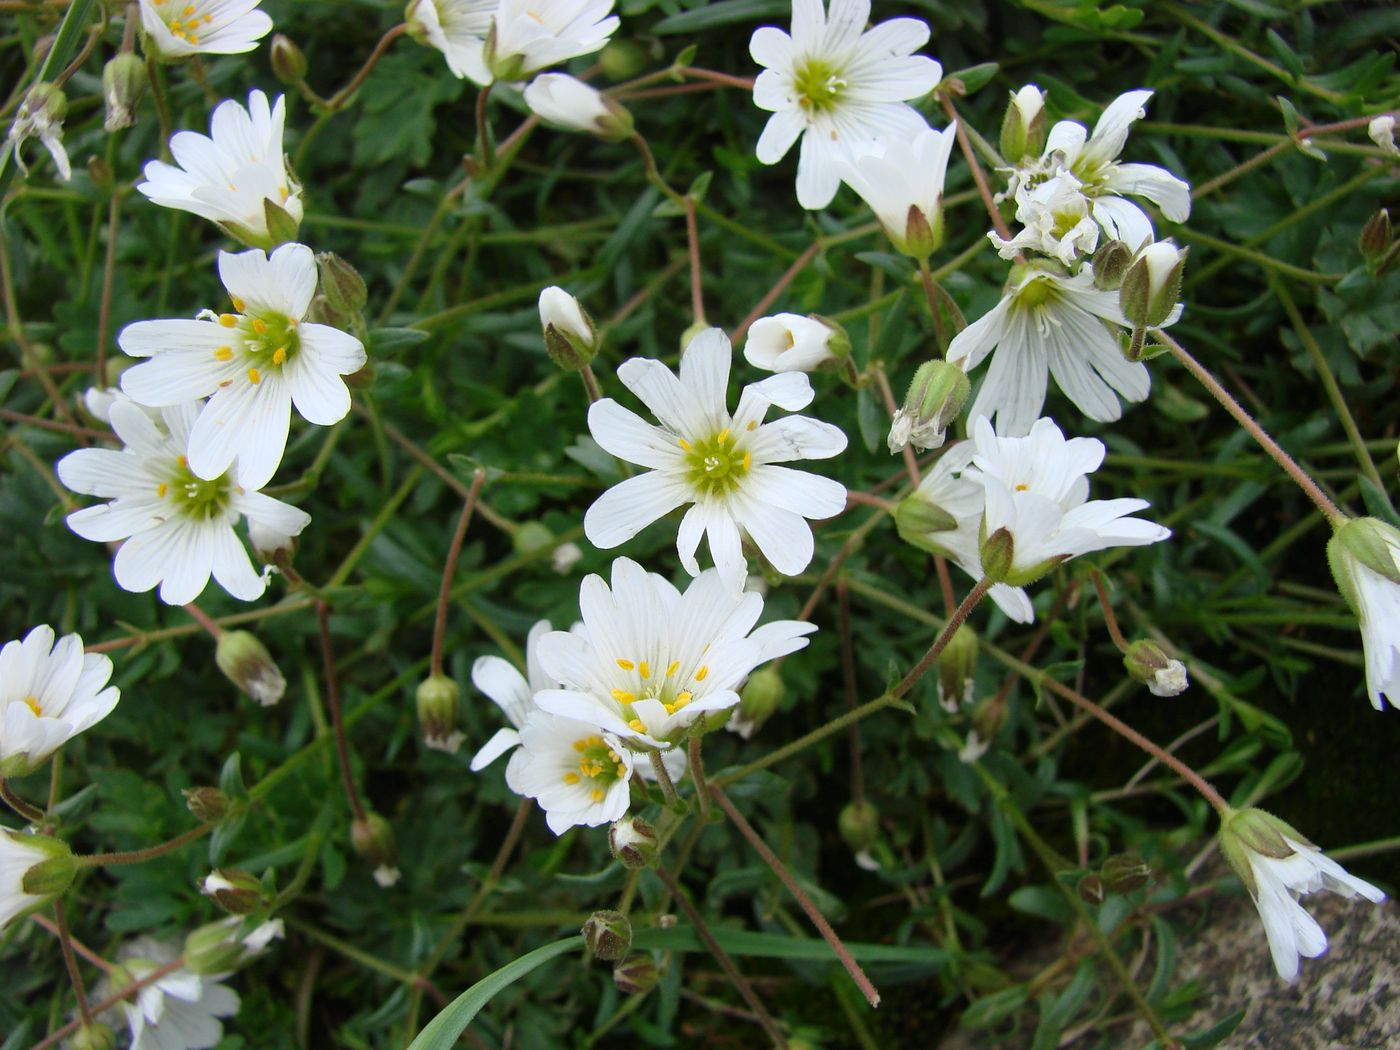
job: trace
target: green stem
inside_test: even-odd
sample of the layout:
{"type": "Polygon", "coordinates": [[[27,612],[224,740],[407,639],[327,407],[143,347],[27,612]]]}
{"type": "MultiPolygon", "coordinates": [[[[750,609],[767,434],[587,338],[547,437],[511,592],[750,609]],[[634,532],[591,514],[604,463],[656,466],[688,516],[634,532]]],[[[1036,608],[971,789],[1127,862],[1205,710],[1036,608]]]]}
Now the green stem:
{"type": "Polygon", "coordinates": [[[667,770],[662,756],[659,751],[650,751],[648,755],[655,778],[662,791],[668,805],[674,805],[678,800],[678,794],[667,770]]]}

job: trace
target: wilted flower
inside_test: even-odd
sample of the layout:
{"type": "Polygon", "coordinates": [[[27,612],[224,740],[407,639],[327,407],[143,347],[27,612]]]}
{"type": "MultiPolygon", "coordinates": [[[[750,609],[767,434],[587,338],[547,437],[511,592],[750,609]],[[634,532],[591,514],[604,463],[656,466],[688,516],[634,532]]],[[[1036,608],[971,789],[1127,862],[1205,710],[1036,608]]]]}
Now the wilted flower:
{"type": "Polygon", "coordinates": [[[62,124],[67,108],[66,99],[61,89],[50,83],[40,82],[32,87],[18,108],[6,140],[6,148],[12,148],[15,161],[22,174],[27,176],[28,170],[22,158],[22,146],[29,138],[37,138],[50,154],[60,181],[67,182],[71,177],[71,165],[62,141],[62,124]]]}
{"type": "Polygon", "coordinates": [[[1024,228],[1010,240],[1003,239],[993,230],[988,235],[1002,257],[1009,260],[1026,251],[1038,252],[1055,258],[1067,266],[1072,266],[1081,258],[1092,254],[1098,242],[1099,226],[1092,216],[1090,199],[1081,192],[1082,184],[1070,173],[1062,170],[1055,176],[1036,185],[1023,184],[1016,193],[1016,219],[1024,228]]]}

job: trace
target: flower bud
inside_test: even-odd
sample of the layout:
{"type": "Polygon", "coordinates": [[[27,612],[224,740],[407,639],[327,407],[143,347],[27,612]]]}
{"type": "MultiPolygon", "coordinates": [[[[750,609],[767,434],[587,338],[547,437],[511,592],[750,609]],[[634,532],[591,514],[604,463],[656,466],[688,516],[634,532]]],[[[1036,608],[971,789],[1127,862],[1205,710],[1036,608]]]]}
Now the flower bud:
{"type": "Polygon", "coordinates": [[[1137,328],[1157,327],[1166,321],[1177,304],[1180,294],[1182,272],[1188,249],[1178,249],[1171,241],[1154,242],[1143,250],[1124,275],[1119,292],[1120,306],[1126,319],[1137,328]]]}
{"type": "Polygon", "coordinates": [[[633,118],[625,108],[585,83],[565,74],[547,73],[535,78],[523,91],[524,98],[530,109],[548,123],[565,130],[594,134],[606,141],[616,142],[627,138],[633,133],[633,118]]]}
{"type": "Polygon", "coordinates": [[[1182,661],[1169,657],[1159,644],[1149,640],[1138,640],[1129,644],[1124,653],[1124,666],[1133,679],[1146,685],[1152,694],[1161,697],[1175,696],[1185,691],[1189,684],[1186,667],[1182,661]]]}
{"type": "Polygon", "coordinates": [[[860,853],[870,849],[878,839],[880,830],[879,814],[873,805],[867,801],[848,803],[840,812],[838,819],[838,828],[842,837],[853,852],[860,853]]]}
{"type": "Polygon", "coordinates": [[[281,920],[269,920],[248,929],[245,919],[235,916],[201,926],[187,936],[184,946],[185,967],[200,976],[228,974],[238,969],[264,951],[270,941],[283,935],[283,924],[281,920]]]}
{"type": "Polygon", "coordinates": [[[811,372],[826,364],[850,356],[851,342],[844,328],[836,322],[815,314],[805,316],[791,313],[781,313],[757,319],[749,328],[744,349],[745,359],[757,368],[777,372],[801,371],[811,372]]]}
{"type": "Polygon", "coordinates": [[[1007,582],[1014,562],[1014,539],[1010,531],[1005,527],[1000,527],[980,541],[979,555],[985,576],[995,583],[1007,582]]]}
{"type": "Polygon", "coordinates": [[[1360,614],[1359,578],[1358,569],[1365,568],[1393,584],[1400,584],[1400,531],[1372,516],[1347,520],[1336,528],[1327,546],[1327,558],[1339,591],[1355,613],[1360,614]]]}
{"type": "Polygon", "coordinates": [[[522,524],[512,535],[512,544],[517,554],[526,555],[532,554],[550,546],[555,538],[554,533],[543,523],[536,521],[529,521],[522,524]]]}
{"type": "Polygon", "coordinates": [[[256,557],[266,565],[277,566],[290,565],[297,551],[298,541],[296,537],[266,526],[259,522],[249,520],[248,531],[250,544],[256,557]]]}
{"type": "Polygon", "coordinates": [[[1101,867],[1100,874],[1104,888],[1110,892],[1122,894],[1131,893],[1152,883],[1154,876],[1151,867],[1138,857],[1126,854],[1110,856],[1101,867]]]}
{"type": "Polygon", "coordinates": [[[376,812],[368,811],[364,817],[354,821],[351,830],[351,843],[355,853],[373,869],[374,880],[382,888],[392,887],[401,876],[394,864],[396,853],[392,829],[386,820],[376,812]]]}
{"type": "Polygon", "coordinates": [[[561,575],[569,573],[576,564],[582,559],[583,553],[580,547],[576,543],[566,542],[555,547],[550,557],[551,570],[561,575]]]}
{"type": "Polygon", "coordinates": [[[78,1028],[68,1044],[71,1050],[115,1050],[116,1044],[116,1037],[112,1028],[106,1024],[95,1023],[78,1028]]]}
{"type": "Polygon", "coordinates": [[[1005,698],[999,695],[994,695],[980,702],[973,711],[972,722],[976,734],[986,743],[983,749],[984,753],[1004,726],[1009,716],[1009,706],[1005,698]]]}
{"type": "Polygon", "coordinates": [[[1368,125],[1368,135],[1377,146],[1389,153],[1396,156],[1400,156],[1400,147],[1397,147],[1394,134],[1396,119],[1393,114],[1383,114],[1373,118],[1368,125]]]}
{"type": "Polygon", "coordinates": [[[634,953],[616,966],[613,972],[614,984],[618,991],[627,995],[647,993],[655,986],[659,978],[659,971],[650,954],[634,953]]]}
{"type": "Polygon", "coordinates": [[[1025,160],[1039,156],[1045,144],[1047,133],[1044,93],[1034,84],[1029,84],[1010,94],[1010,100],[1005,112],[1000,134],[1000,149],[1002,156],[1008,164],[1017,165],[1025,160]]]}
{"type": "Polygon", "coordinates": [[[319,290],[326,298],[327,303],[331,309],[343,315],[353,315],[363,310],[367,301],[367,288],[364,280],[354,267],[341,257],[333,253],[325,252],[315,255],[319,280],[319,290]]]}
{"type": "Polygon", "coordinates": [[[940,705],[950,713],[956,712],[962,704],[970,703],[973,698],[973,676],[977,661],[979,645],[975,631],[966,624],[961,624],[937,658],[937,692],[940,705]]]}
{"type": "Polygon", "coordinates": [[[902,539],[924,550],[937,554],[945,553],[944,549],[931,538],[937,534],[956,530],[959,524],[954,516],[933,502],[926,496],[917,491],[897,504],[894,515],[897,530],[902,539]]]}
{"type": "Polygon", "coordinates": [[[416,706],[419,725],[423,732],[425,747],[456,754],[464,739],[464,734],[458,727],[460,703],[460,688],[454,679],[442,674],[434,674],[422,681],[416,689],[416,706]]]}
{"type": "Polygon", "coordinates": [[[1096,288],[1105,291],[1119,290],[1127,270],[1133,261],[1134,253],[1126,243],[1120,240],[1112,240],[1100,246],[1094,254],[1092,265],[1093,280],[1096,288]]]}
{"type": "Polygon", "coordinates": [[[566,371],[578,371],[590,362],[598,350],[598,338],[595,326],[576,298],[557,286],[549,286],[542,291],[539,298],[539,309],[547,353],[556,365],[566,371]]]}
{"type": "Polygon", "coordinates": [[[148,77],[145,65],[133,52],[126,51],[118,54],[107,62],[102,72],[103,95],[105,107],[104,128],[108,133],[131,127],[135,121],[135,110],[148,84],[148,77]]]}
{"type": "Polygon", "coordinates": [[[286,35],[279,33],[273,36],[270,45],[270,63],[275,76],[287,87],[295,87],[304,82],[307,70],[307,61],[301,49],[286,35]]]}
{"type": "Polygon", "coordinates": [[[586,920],[581,929],[588,949],[597,958],[604,961],[618,961],[626,955],[632,942],[632,931],[630,921],[618,911],[601,910],[595,912],[586,920]]]}
{"type": "Polygon", "coordinates": [[[189,810],[197,819],[208,824],[218,824],[226,818],[231,808],[231,803],[228,794],[216,787],[203,786],[181,790],[189,810]]]}
{"type": "Polygon", "coordinates": [[[285,679],[266,648],[255,635],[246,630],[224,631],[217,640],[215,658],[217,666],[233,684],[264,707],[278,703],[284,694],[286,686],[285,679]]]}
{"type": "Polygon", "coordinates": [[[610,824],[608,835],[610,849],[613,856],[629,870],[637,870],[655,865],[659,858],[659,837],[654,827],[640,817],[624,817],[610,824]]]}
{"type": "Polygon", "coordinates": [[[1387,209],[1382,208],[1372,215],[1363,226],[1359,239],[1359,249],[1368,267],[1376,267],[1383,261],[1390,248],[1393,234],[1392,223],[1387,209]]]}
{"type": "Polygon", "coordinates": [[[958,416],[970,393],[970,382],[965,372],[958,366],[944,360],[927,361],[919,367],[907,391],[903,404],[894,414],[887,441],[890,454],[897,454],[909,444],[920,450],[936,449],[944,443],[947,428],[958,416]]]}
{"type": "Polygon", "coordinates": [[[747,740],[775,713],[785,696],[785,687],[780,672],[770,665],[754,671],[740,691],[740,702],[728,719],[727,728],[747,740]]]}
{"type": "Polygon", "coordinates": [[[0,828],[0,838],[4,839],[1,860],[5,866],[0,878],[13,878],[13,872],[22,872],[19,879],[19,889],[23,894],[36,898],[35,905],[44,903],[66,892],[76,874],[77,864],[70,848],[62,840],[45,835],[14,832],[0,828]]]}
{"type": "Polygon", "coordinates": [[[606,78],[614,83],[635,77],[646,67],[648,60],[646,50],[635,40],[613,38],[598,55],[598,61],[606,78]]]}
{"type": "Polygon", "coordinates": [[[1076,892],[1084,902],[1093,905],[1099,905],[1103,903],[1107,895],[1106,888],[1102,879],[1098,874],[1090,873],[1083,876],[1076,885],[1076,892]]]}
{"type": "Polygon", "coordinates": [[[249,872],[237,869],[217,869],[204,878],[200,885],[201,893],[211,898],[219,907],[233,915],[247,915],[268,904],[261,880],[249,872]]]}

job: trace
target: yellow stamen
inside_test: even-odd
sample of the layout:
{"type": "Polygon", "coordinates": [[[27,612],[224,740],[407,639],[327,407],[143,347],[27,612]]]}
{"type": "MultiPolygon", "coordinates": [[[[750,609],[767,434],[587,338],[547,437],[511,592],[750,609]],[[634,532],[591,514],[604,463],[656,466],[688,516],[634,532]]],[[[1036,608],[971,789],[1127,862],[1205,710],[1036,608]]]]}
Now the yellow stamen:
{"type": "Polygon", "coordinates": [[[746,472],[751,468],[752,455],[750,451],[746,451],[743,456],[742,463],[743,470],[746,472]]]}
{"type": "Polygon", "coordinates": [[[591,800],[594,802],[602,802],[606,796],[606,792],[600,788],[594,788],[590,794],[591,800]]]}
{"type": "Polygon", "coordinates": [[[608,752],[608,756],[611,761],[616,762],[620,762],[620,757],[616,751],[610,749],[608,752]]]}
{"type": "Polygon", "coordinates": [[[226,380],[228,379],[220,381],[219,386],[220,388],[228,387],[232,385],[232,380],[226,380]]]}
{"type": "Polygon", "coordinates": [[[626,704],[634,702],[637,698],[636,693],[618,689],[614,689],[611,693],[614,699],[621,703],[626,704]]]}
{"type": "Polygon", "coordinates": [[[32,696],[27,696],[24,700],[24,702],[36,717],[43,717],[43,712],[41,706],[36,698],[32,696]]]}
{"type": "Polygon", "coordinates": [[[746,424],[746,428],[748,431],[752,431],[756,429],[758,425],[757,420],[751,420],[746,424]]]}
{"type": "Polygon", "coordinates": [[[645,732],[645,726],[639,718],[633,718],[628,723],[629,727],[638,732],[645,732]]]}
{"type": "Polygon", "coordinates": [[[679,666],[679,661],[675,660],[670,663],[666,671],[666,677],[669,677],[675,674],[679,666]]]}
{"type": "Polygon", "coordinates": [[[694,676],[696,681],[702,681],[709,675],[709,669],[707,665],[702,665],[697,671],[694,676]]]}
{"type": "Polygon", "coordinates": [[[566,784],[573,785],[579,783],[581,778],[578,773],[570,772],[564,775],[563,780],[566,784]]]}
{"type": "Polygon", "coordinates": [[[683,438],[678,438],[678,444],[684,451],[689,452],[692,450],[690,444],[683,438]]]}
{"type": "Polygon", "coordinates": [[[617,778],[622,779],[626,777],[626,766],[619,762],[616,767],[615,771],[617,778]]]}
{"type": "Polygon", "coordinates": [[[197,9],[194,5],[187,5],[181,12],[182,16],[187,18],[191,15],[195,14],[197,9]]]}
{"type": "Polygon", "coordinates": [[[231,302],[237,312],[242,313],[245,311],[246,305],[244,300],[235,296],[231,298],[231,302]]]}
{"type": "Polygon", "coordinates": [[[650,676],[651,672],[647,661],[641,661],[639,665],[639,671],[642,678],[647,680],[650,676]]]}
{"type": "Polygon", "coordinates": [[[174,19],[169,23],[169,27],[176,36],[181,35],[180,31],[184,24],[178,19],[174,19]]]}
{"type": "Polygon", "coordinates": [[[723,445],[728,439],[730,434],[730,430],[727,426],[719,433],[716,439],[718,444],[723,445]]]}
{"type": "Polygon", "coordinates": [[[255,318],[252,322],[252,326],[255,332],[259,334],[265,334],[267,327],[266,323],[261,319],[255,318]]]}
{"type": "Polygon", "coordinates": [[[279,186],[279,194],[282,201],[285,202],[289,196],[289,189],[285,186],[279,186]]]}
{"type": "Polygon", "coordinates": [[[672,714],[675,712],[676,708],[675,704],[669,703],[663,703],[663,706],[667,714],[672,714]]]}
{"type": "Polygon", "coordinates": [[[1025,491],[1029,489],[1029,485],[1025,483],[1019,483],[1014,486],[1015,491],[1025,491]]]}
{"type": "Polygon", "coordinates": [[[249,368],[247,374],[248,378],[251,383],[255,385],[259,384],[261,380],[261,376],[259,372],[256,368],[249,368]]]}
{"type": "Polygon", "coordinates": [[[586,740],[581,739],[575,741],[572,745],[575,751],[581,752],[586,749],[587,744],[586,740]]]}
{"type": "Polygon", "coordinates": [[[284,364],[287,358],[287,352],[285,347],[279,347],[274,352],[272,359],[274,365],[280,365],[284,364]]]}
{"type": "Polygon", "coordinates": [[[168,485],[163,482],[158,485],[157,492],[158,498],[164,498],[168,492],[168,485]]]}
{"type": "Polygon", "coordinates": [[[220,346],[214,353],[215,359],[224,362],[231,360],[234,355],[232,348],[227,346],[220,346]]]}
{"type": "Polygon", "coordinates": [[[684,691],[676,695],[675,704],[678,707],[683,706],[691,701],[693,694],[688,691],[684,691]]]}
{"type": "Polygon", "coordinates": [[[636,665],[631,661],[623,658],[619,658],[615,661],[618,667],[626,671],[630,671],[634,669],[636,665]]]}
{"type": "Polygon", "coordinates": [[[226,313],[219,315],[218,322],[221,326],[231,328],[236,326],[239,320],[235,315],[226,313]]]}
{"type": "Polygon", "coordinates": [[[177,458],[177,463],[180,468],[186,468],[188,464],[187,458],[182,455],[177,458]]]}

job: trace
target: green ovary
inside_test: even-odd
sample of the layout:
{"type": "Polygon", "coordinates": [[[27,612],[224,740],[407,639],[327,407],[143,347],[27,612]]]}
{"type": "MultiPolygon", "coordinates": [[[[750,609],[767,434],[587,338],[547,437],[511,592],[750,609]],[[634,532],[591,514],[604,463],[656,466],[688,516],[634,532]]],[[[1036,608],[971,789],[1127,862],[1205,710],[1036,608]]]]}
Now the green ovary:
{"type": "Polygon", "coordinates": [[[260,375],[273,368],[280,368],[293,358],[299,350],[299,336],[297,330],[297,322],[281,314],[269,314],[261,316],[248,316],[243,319],[243,356],[248,367],[260,375]]]}
{"type": "Polygon", "coordinates": [[[706,495],[722,496],[733,492],[751,469],[751,453],[739,447],[728,427],[712,436],[692,443],[680,438],[680,444],[685,453],[689,479],[694,488],[706,495]]]}
{"type": "Polygon", "coordinates": [[[182,456],[169,480],[158,487],[158,494],[161,498],[170,497],[181,514],[202,521],[208,521],[221,514],[228,505],[230,488],[227,473],[214,480],[200,479],[190,469],[182,456]]]}
{"type": "Polygon", "coordinates": [[[839,70],[820,59],[809,59],[794,71],[794,84],[800,105],[810,112],[821,112],[831,109],[847,86],[846,81],[838,75],[839,70]]]}

